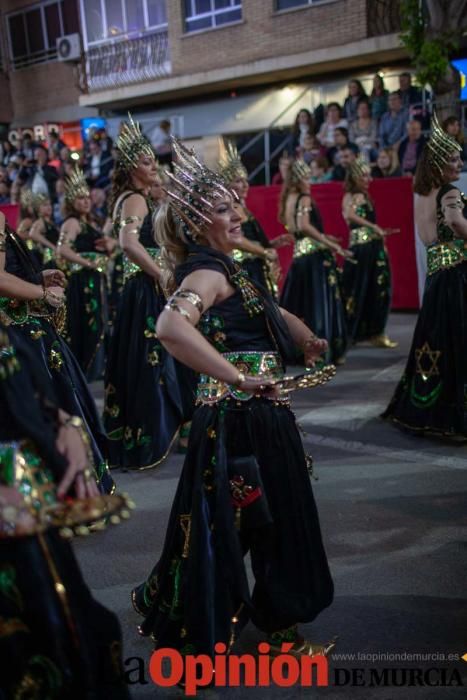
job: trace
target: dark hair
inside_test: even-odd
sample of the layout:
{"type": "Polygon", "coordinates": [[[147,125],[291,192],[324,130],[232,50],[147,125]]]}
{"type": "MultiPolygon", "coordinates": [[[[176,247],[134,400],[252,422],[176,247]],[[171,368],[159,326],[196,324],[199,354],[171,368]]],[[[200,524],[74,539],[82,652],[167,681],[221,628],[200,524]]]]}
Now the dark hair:
{"type": "Polygon", "coordinates": [[[293,133],[295,137],[299,137],[298,136],[300,132],[299,123],[299,115],[303,112],[307,113],[308,121],[308,133],[311,137],[315,135],[315,125],[313,116],[309,110],[305,108],[299,110],[296,116],[293,128],[293,133]]]}
{"type": "Polygon", "coordinates": [[[402,99],[398,91],[392,91],[389,93],[389,97],[394,96],[398,97],[400,100],[402,99]]]}
{"type": "Polygon", "coordinates": [[[427,196],[432,190],[440,187],[445,184],[442,172],[430,162],[430,151],[427,144],[425,144],[417,164],[413,184],[413,191],[420,195],[427,196]]]}
{"type": "Polygon", "coordinates": [[[407,77],[411,79],[412,77],[411,73],[407,71],[405,71],[399,74],[399,78],[403,77],[407,77]]]}
{"type": "Polygon", "coordinates": [[[361,97],[366,96],[366,92],[360,80],[356,79],[350,79],[348,84],[352,83],[356,84],[358,88],[358,96],[361,97]]]}
{"type": "Polygon", "coordinates": [[[121,194],[125,191],[133,189],[128,173],[128,172],[121,159],[116,160],[112,176],[111,185],[111,189],[108,202],[109,212],[113,212],[116,203],[121,194]]]}
{"type": "Polygon", "coordinates": [[[368,108],[370,111],[370,103],[367,95],[364,96],[360,97],[357,102],[357,110],[360,105],[365,104],[368,108]]]}
{"type": "Polygon", "coordinates": [[[347,140],[348,142],[349,137],[349,133],[347,128],[345,127],[336,127],[334,131],[334,133],[336,132],[340,132],[347,140]]]}
{"type": "Polygon", "coordinates": [[[342,112],[342,109],[339,103],[335,102],[331,102],[327,104],[327,108],[326,109],[328,110],[333,107],[335,107],[337,108],[339,112],[339,116],[341,116],[342,112]]]}
{"type": "MultiPolygon", "coordinates": [[[[455,116],[450,116],[443,121],[441,126],[444,131],[447,132],[449,126],[457,122],[460,126],[460,119],[455,116]]],[[[455,138],[460,145],[464,145],[464,135],[461,129],[457,136],[451,138],[455,138]]]]}
{"type": "Polygon", "coordinates": [[[318,167],[328,171],[329,168],[329,163],[328,159],[324,156],[319,156],[313,160],[317,166],[318,167]]]}
{"type": "MultiPolygon", "coordinates": [[[[384,78],[378,73],[376,73],[374,77],[375,79],[376,77],[379,79],[380,83],[380,87],[383,93],[384,93],[385,87],[384,78]]],[[[371,96],[374,96],[375,92],[375,87],[373,86],[371,94],[371,96]]]]}

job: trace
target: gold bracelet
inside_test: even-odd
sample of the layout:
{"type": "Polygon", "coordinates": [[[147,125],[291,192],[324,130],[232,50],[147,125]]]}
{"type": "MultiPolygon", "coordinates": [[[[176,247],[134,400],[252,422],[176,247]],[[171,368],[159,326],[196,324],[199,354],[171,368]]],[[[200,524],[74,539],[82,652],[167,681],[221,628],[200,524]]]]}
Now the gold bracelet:
{"type": "Polygon", "coordinates": [[[241,386],[246,380],[245,374],[241,371],[239,371],[237,380],[234,386],[241,387],[241,386]]]}

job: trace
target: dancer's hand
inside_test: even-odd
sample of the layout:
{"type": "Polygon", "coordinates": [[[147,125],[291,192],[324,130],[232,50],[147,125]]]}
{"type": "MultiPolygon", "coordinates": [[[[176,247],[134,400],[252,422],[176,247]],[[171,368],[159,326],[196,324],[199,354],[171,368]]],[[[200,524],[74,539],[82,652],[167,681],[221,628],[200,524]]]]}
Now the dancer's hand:
{"type": "Polygon", "coordinates": [[[105,236],[96,240],[94,246],[96,250],[107,253],[109,255],[112,253],[117,245],[117,241],[109,236],[105,236]]]}
{"type": "Polygon", "coordinates": [[[50,286],[46,288],[45,301],[51,306],[55,308],[60,308],[64,303],[64,291],[63,287],[55,286],[50,286]]]}
{"type": "Polygon", "coordinates": [[[51,270],[43,270],[42,273],[43,285],[45,288],[56,287],[65,287],[66,283],[66,278],[63,272],[59,270],[49,269],[51,270]]]}
{"type": "Polygon", "coordinates": [[[246,375],[245,378],[238,387],[242,391],[256,395],[258,394],[270,398],[278,395],[278,392],[274,385],[274,380],[263,377],[248,375],[246,375]]]}
{"type": "Polygon", "coordinates": [[[294,235],[287,233],[286,234],[282,234],[278,236],[270,241],[273,247],[277,249],[294,243],[294,235]]]}
{"type": "Polygon", "coordinates": [[[56,447],[59,453],[63,455],[68,463],[67,469],[58,487],[57,495],[61,497],[65,496],[74,484],[76,497],[80,499],[88,497],[93,497],[99,494],[94,474],[94,470],[89,466],[88,450],[79,429],[71,425],[62,425],[59,430],[56,442],[56,447]]]}
{"type": "Polygon", "coordinates": [[[323,339],[313,336],[305,341],[303,347],[304,359],[304,363],[306,367],[314,367],[317,360],[319,360],[321,355],[328,350],[328,344],[327,340],[323,339]]]}

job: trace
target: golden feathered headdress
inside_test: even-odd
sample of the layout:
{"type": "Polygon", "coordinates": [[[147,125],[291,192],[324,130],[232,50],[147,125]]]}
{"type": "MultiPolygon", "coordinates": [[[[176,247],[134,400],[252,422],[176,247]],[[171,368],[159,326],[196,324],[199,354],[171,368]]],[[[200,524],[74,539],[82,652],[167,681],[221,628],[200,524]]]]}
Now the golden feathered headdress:
{"type": "Polygon", "coordinates": [[[78,197],[87,196],[91,195],[83,171],[76,165],[72,172],[65,180],[65,201],[71,204],[78,197]]]}
{"type": "Polygon", "coordinates": [[[444,168],[453,152],[462,152],[462,146],[452,137],[443,130],[439,122],[436,114],[434,112],[431,122],[431,134],[427,145],[429,162],[441,173],[444,168]]]}
{"type": "Polygon", "coordinates": [[[303,179],[309,180],[311,176],[311,169],[303,159],[297,159],[293,161],[290,171],[290,177],[292,182],[296,184],[300,183],[303,179]]]}
{"type": "Polygon", "coordinates": [[[369,175],[371,171],[370,167],[367,161],[360,155],[350,164],[349,168],[349,172],[351,176],[355,179],[369,175]]]}
{"type": "Polygon", "coordinates": [[[123,124],[122,129],[117,139],[116,146],[122,162],[129,171],[137,166],[139,157],[143,154],[153,158],[156,158],[153,149],[149,141],[142,133],[139,125],[133,120],[132,115],[128,113],[129,122],[123,124]]]}
{"type": "Polygon", "coordinates": [[[240,155],[236,146],[231,141],[227,141],[224,155],[219,162],[219,171],[228,184],[232,183],[235,180],[241,178],[248,179],[248,173],[242,162],[240,155]]]}
{"type": "Polygon", "coordinates": [[[172,136],[172,144],[176,159],[173,165],[174,173],[166,171],[171,184],[166,188],[168,196],[168,201],[176,216],[191,230],[187,233],[200,233],[205,226],[212,223],[211,213],[218,200],[234,196],[228,188],[226,180],[219,174],[203,165],[197,157],[194,151],[189,149],[179,140],[172,136]]]}

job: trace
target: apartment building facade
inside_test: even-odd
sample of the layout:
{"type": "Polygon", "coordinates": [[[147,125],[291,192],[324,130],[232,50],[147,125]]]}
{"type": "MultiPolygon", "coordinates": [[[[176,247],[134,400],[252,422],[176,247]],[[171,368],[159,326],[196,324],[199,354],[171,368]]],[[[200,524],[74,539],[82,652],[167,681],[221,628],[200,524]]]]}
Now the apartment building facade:
{"type": "Polygon", "coordinates": [[[39,123],[76,124],[82,117],[102,114],[108,118],[111,132],[129,109],[135,113],[149,131],[163,118],[170,118],[177,133],[188,139],[202,139],[214,135],[254,134],[267,128],[289,126],[300,107],[310,108],[333,99],[343,99],[348,77],[361,77],[368,88],[375,70],[396,74],[408,61],[399,39],[399,0],[41,0],[3,0],[1,8],[2,64],[0,87],[5,97],[0,103],[0,121],[18,127],[39,123]],[[69,61],[57,61],[57,41],[62,37],[79,35],[80,53],[69,61]]]}

